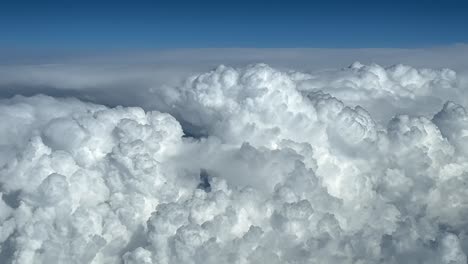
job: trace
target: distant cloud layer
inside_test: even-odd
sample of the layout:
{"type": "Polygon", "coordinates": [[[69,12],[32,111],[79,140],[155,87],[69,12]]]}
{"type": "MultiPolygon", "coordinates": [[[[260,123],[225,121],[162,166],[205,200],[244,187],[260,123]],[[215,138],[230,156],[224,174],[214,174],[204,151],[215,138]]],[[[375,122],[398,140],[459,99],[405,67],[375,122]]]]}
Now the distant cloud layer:
{"type": "MultiPolygon", "coordinates": [[[[109,107],[111,101],[87,100],[82,88],[56,95],[17,96],[0,100],[0,259],[2,263],[348,263],[401,263],[466,264],[468,251],[468,137],[467,88],[463,74],[454,70],[355,63],[345,69],[304,72],[280,69],[262,63],[239,67],[219,66],[212,70],[161,86],[133,90],[141,95],[140,99],[127,103],[142,107],[109,107]]],[[[118,88],[111,92],[132,90],[118,88]]],[[[125,92],[114,103],[125,98],[125,92]]],[[[122,85],[116,76],[115,85],[122,85]]]]}

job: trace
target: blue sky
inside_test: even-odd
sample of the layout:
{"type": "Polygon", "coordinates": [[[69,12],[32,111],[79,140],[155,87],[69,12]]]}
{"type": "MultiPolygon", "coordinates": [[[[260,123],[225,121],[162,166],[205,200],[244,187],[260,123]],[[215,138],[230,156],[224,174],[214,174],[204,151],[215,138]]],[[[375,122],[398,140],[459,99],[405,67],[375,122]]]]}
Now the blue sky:
{"type": "Polygon", "coordinates": [[[182,48],[239,47],[271,48],[278,47],[317,47],[340,48],[381,47],[425,47],[468,42],[468,1],[293,1],[168,1],[13,1],[1,0],[0,5],[0,47],[10,49],[121,49],[182,48]]]}

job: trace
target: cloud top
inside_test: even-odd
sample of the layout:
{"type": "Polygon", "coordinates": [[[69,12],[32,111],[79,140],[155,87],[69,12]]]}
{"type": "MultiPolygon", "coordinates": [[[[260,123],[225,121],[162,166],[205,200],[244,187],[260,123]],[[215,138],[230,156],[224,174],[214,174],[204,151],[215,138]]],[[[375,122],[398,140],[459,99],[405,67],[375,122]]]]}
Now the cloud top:
{"type": "Polygon", "coordinates": [[[265,64],[257,64],[239,68],[220,66],[211,71],[188,78],[185,82],[150,92],[159,103],[151,112],[138,107],[109,107],[73,99],[56,98],[42,95],[27,97],[19,96],[0,100],[0,259],[6,263],[334,263],[466,263],[468,254],[467,207],[468,146],[466,142],[468,122],[459,76],[452,70],[419,69],[402,65],[387,67],[354,63],[349,68],[317,74],[278,70],[265,64]]]}

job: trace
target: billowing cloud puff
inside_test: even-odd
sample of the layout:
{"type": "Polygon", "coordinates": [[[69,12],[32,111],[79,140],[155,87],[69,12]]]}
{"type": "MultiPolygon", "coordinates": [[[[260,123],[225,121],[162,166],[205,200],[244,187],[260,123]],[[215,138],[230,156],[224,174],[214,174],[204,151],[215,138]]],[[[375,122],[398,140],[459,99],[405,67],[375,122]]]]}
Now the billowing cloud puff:
{"type": "Polygon", "coordinates": [[[42,96],[24,97],[18,96],[0,101],[0,261],[7,263],[341,263],[466,263],[468,251],[468,147],[467,143],[468,117],[464,107],[451,101],[430,107],[439,109],[432,115],[420,116],[418,111],[402,113],[386,106],[397,106],[410,101],[412,106],[430,97],[446,100],[437,93],[444,90],[455,95],[462,94],[455,71],[416,69],[402,65],[386,68],[376,65],[366,66],[356,63],[349,68],[320,75],[279,71],[262,63],[239,69],[223,66],[156,93],[159,111],[146,111],[138,107],[109,107],[77,100],[42,96]],[[388,103],[380,110],[375,107],[382,100],[388,103]],[[387,122],[375,117],[393,115],[387,122]]]}
{"type": "Polygon", "coordinates": [[[357,62],[344,69],[321,72],[304,77],[298,86],[300,90],[320,90],[339,98],[346,103],[352,105],[359,105],[369,110],[378,121],[387,122],[396,114],[411,113],[415,115],[434,114],[446,100],[463,100],[466,104],[466,90],[459,88],[461,80],[458,79],[455,71],[448,69],[435,70],[422,68],[418,69],[405,65],[400,64],[387,67],[383,67],[377,64],[365,65],[357,62]]]}

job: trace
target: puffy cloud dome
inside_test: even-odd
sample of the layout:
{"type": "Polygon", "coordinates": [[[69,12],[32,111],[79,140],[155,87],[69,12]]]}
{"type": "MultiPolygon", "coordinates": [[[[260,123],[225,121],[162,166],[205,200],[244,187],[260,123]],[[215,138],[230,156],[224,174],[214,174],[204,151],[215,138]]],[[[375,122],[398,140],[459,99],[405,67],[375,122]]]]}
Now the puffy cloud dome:
{"type": "Polygon", "coordinates": [[[158,109],[168,112],[146,111],[138,107],[108,107],[76,100],[41,96],[0,99],[0,260],[10,263],[345,263],[466,263],[468,249],[466,184],[468,175],[466,135],[468,120],[463,106],[448,101],[433,117],[419,115],[415,112],[399,113],[384,105],[380,112],[394,115],[387,123],[378,118],[377,103],[381,100],[397,105],[401,102],[416,102],[425,96],[437,96],[438,89],[456,92],[457,75],[451,70],[416,69],[400,65],[387,68],[356,63],[341,71],[319,75],[281,71],[262,64],[239,68],[220,66],[212,71],[190,78],[166,93],[156,94],[166,104],[158,109]],[[367,102],[377,102],[370,109],[366,109],[367,102]]]}

